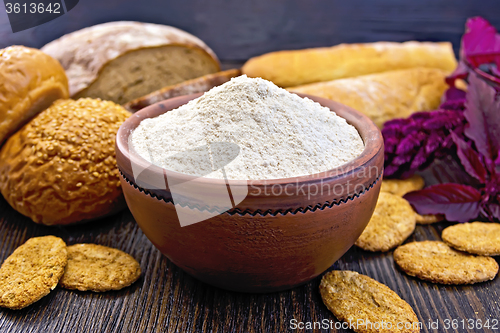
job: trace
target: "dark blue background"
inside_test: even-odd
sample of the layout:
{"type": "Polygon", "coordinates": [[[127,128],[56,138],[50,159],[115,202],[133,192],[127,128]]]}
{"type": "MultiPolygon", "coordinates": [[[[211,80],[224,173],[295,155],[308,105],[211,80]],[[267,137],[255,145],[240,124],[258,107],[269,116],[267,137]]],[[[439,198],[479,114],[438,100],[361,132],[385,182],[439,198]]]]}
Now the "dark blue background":
{"type": "Polygon", "coordinates": [[[63,15],[64,15],[65,11],[63,6],[61,0],[36,0],[36,2],[33,0],[3,0],[6,10],[8,7],[11,12],[7,14],[9,19],[10,25],[14,33],[18,32],[43,24],[63,15]],[[49,12],[45,10],[49,8],[49,12]]]}
{"type": "Polygon", "coordinates": [[[95,24],[115,20],[134,20],[173,25],[196,35],[205,41],[224,61],[242,61],[252,56],[275,50],[334,45],[343,42],[403,41],[408,40],[452,41],[457,51],[467,17],[481,15],[500,28],[500,0],[494,0],[270,0],[231,1],[227,0],[181,0],[177,1],[145,0],[81,0],[74,9],[62,16],[40,26],[16,33],[11,31],[3,3],[0,6],[0,47],[16,44],[39,47],[65,33],[95,24]]]}

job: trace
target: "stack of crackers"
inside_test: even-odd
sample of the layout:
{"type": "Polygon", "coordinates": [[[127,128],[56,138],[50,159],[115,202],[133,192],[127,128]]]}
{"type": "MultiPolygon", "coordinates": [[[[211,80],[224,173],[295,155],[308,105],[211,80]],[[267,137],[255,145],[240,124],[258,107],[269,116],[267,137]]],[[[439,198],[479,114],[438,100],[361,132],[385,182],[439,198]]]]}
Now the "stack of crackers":
{"type": "MultiPolygon", "coordinates": [[[[367,251],[383,252],[395,249],[393,255],[395,262],[402,271],[411,276],[434,283],[449,284],[471,284],[491,280],[497,275],[499,268],[497,261],[490,256],[500,256],[500,224],[477,222],[452,225],[442,231],[442,241],[430,241],[412,242],[401,245],[414,231],[417,224],[429,224],[443,220],[444,216],[432,215],[418,215],[403,197],[406,193],[424,188],[424,180],[417,175],[406,180],[383,180],[381,191],[373,216],[355,245],[367,251]]],[[[357,324],[348,326],[357,332],[420,332],[420,326],[412,307],[386,286],[364,275],[349,271],[333,271],[323,276],[320,286],[320,291],[323,301],[327,307],[339,320],[357,324]],[[385,323],[386,327],[381,327],[380,323],[385,323]]]]}
{"type": "Polygon", "coordinates": [[[138,279],[141,273],[140,264],[128,254],[119,250],[95,244],[76,244],[68,247],[62,239],[54,236],[44,236],[30,239],[14,251],[4,262],[0,268],[0,306],[12,309],[21,309],[34,303],[50,293],[58,284],[66,289],[101,292],[112,290],[118,290],[130,285],[138,279]]]}

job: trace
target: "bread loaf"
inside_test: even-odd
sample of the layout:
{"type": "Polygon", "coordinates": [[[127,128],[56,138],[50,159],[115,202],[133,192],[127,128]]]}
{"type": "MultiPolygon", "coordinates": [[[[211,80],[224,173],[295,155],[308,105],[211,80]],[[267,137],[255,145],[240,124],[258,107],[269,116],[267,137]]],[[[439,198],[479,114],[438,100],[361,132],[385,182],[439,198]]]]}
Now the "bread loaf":
{"type": "Polygon", "coordinates": [[[252,77],[260,77],[269,80],[282,87],[287,87],[351,77],[400,69],[404,69],[416,67],[426,67],[442,69],[447,72],[453,71],[457,64],[452,48],[451,43],[445,42],[440,43],[420,42],[411,41],[402,43],[386,42],[380,42],[368,44],[342,44],[327,48],[316,48],[292,51],[282,51],[269,53],[250,59],[242,68],[242,73],[252,77]]]}
{"type": "Polygon", "coordinates": [[[220,85],[228,81],[232,78],[241,75],[241,70],[237,69],[233,69],[206,75],[177,84],[168,86],[147,95],[131,101],[123,106],[131,112],[135,112],[143,108],[158,102],[174,97],[197,93],[205,92],[216,86],[220,85]]]}
{"type": "Polygon", "coordinates": [[[51,105],[56,99],[68,97],[68,82],[64,70],[57,60],[36,49],[19,46],[13,46],[0,50],[0,145],[30,119],[43,110],[51,105]]]}
{"type": "Polygon", "coordinates": [[[64,36],[44,46],[43,51],[59,60],[66,71],[69,81],[70,93],[73,98],[90,97],[113,101],[122,104],[166,86],[218,71],[219,67],[218,59],[210,48],[198,38],[184,31],[168,26],[135,22],[111,22],[83,29],[64,36]]]}
{"type": "Polygon", "coordinates": [[[447,88],[445,81],[445,73],[439,69],[425,68],[413,68],[363,76],[352,78],[342,79],[288,88],[289,91],[309,94],[330,99],[351,107],[363,113],[372,119],[377,126],[382,127],[385,122],[394,118],[405,118],[417,111],[427,111],[439,108],[441,97],[447,88]]]}

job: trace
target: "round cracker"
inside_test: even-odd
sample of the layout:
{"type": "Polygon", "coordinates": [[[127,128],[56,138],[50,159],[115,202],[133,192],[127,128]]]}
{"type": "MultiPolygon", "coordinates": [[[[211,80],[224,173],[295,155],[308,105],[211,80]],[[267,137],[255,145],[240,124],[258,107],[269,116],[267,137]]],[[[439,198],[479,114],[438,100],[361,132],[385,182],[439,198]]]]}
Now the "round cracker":
{"type": "Polygon", "coordinates": [[[418,319],[410,305],[399,297],[396,293],[386,286],[374,280],[367,276],[351,271],[333,271],[324,275],[321,281],[319,289],[324,303],[327,307],[338,319],[351,324],[355,332],[420,332],[418,319]],[[398,330],[398,323],[402,323],[403,327],[398,330]],[[384,323],[385,326],[374,327],[378,324],[384,323]],[[403,326],[406,322],[408,329],[403,326]]]}
{"type": "Polygon", "coordinates": [[[68,263],[59,284],[64,288],[74,290],[102,292],[112,290],[118,290],[130,285],[138,279],[141,273],[140,265],[132,256],[120,250],[100,245],[92,244],[76,244],[67,247],[68,255],[68,263]]]}
{"type": "Polygon", "coordinates": [[[36,302],[48,294],[56,287],[60,278],[63,274],[67,261],[66,244],[62,239],[54,236],[44,236],[40,237],[31,238],[18,248],[5,260],[0,269],[0,306],[12,309],[21,309],[36,302]]]}
{"type": "Polygon", "coordinates": [[[413,175],[412,177],[403,180],[397,179],[393,179],[383,180],[381,188],[381,192],[387,192],[399,196],[403,196],[407,193],[418,190],[422,189],[425,185],[425,181],[421,176],[417,175],[413,175]]]}
{"type": "Polygon", "coordinates": [[[473,222],[454,225],[443,230],[442,235],[442,240],[452,247],[458,250],[468,252],[474,254],[488,256],[496,256],[500,255],[500,223],[495,223],[473,222]]]}
{"type": "Polygon", "coordinates": [[[365,250],[376,252],[377,251],[387,251],[403,243],[413,232],[416,226],[416,214],[409,203],[402,197],[388,193],[381,192],[376,205],[375,210],[367,226],[355,243],[355,245],[365,250]]]}
{"type": "Polygon", "coordinates": [[[496,261],[492,257],[477,256],[454,250],[442,241],[423,241],[409,243],[399,247],[394,252],[394,259],[398,266],[407,274],[425,280],[435,283],[450,284],[471,284],[491,280],[495,277],[498,271],[499,267],[496,261]]]}

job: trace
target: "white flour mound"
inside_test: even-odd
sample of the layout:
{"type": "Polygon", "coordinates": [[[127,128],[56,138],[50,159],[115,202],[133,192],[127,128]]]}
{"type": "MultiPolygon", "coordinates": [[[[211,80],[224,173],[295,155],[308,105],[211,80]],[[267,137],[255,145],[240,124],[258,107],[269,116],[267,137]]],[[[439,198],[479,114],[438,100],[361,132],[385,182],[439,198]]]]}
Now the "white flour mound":
{"type": "Polygon", "coordinates": [[[307,175],[323,172],[345,164],[360,155],[364,148],[362,139],[356,129],[329,109],[307,98],[302,98],[260,78],[249,78],[243,75],[210,90],[200,97],[176,109],[155,118],[143,120],[132,134],[132,144],[137,153],[151,163],[169,170],[209,178],[224,178],[236,180],[276,179],[307,175]]]}

